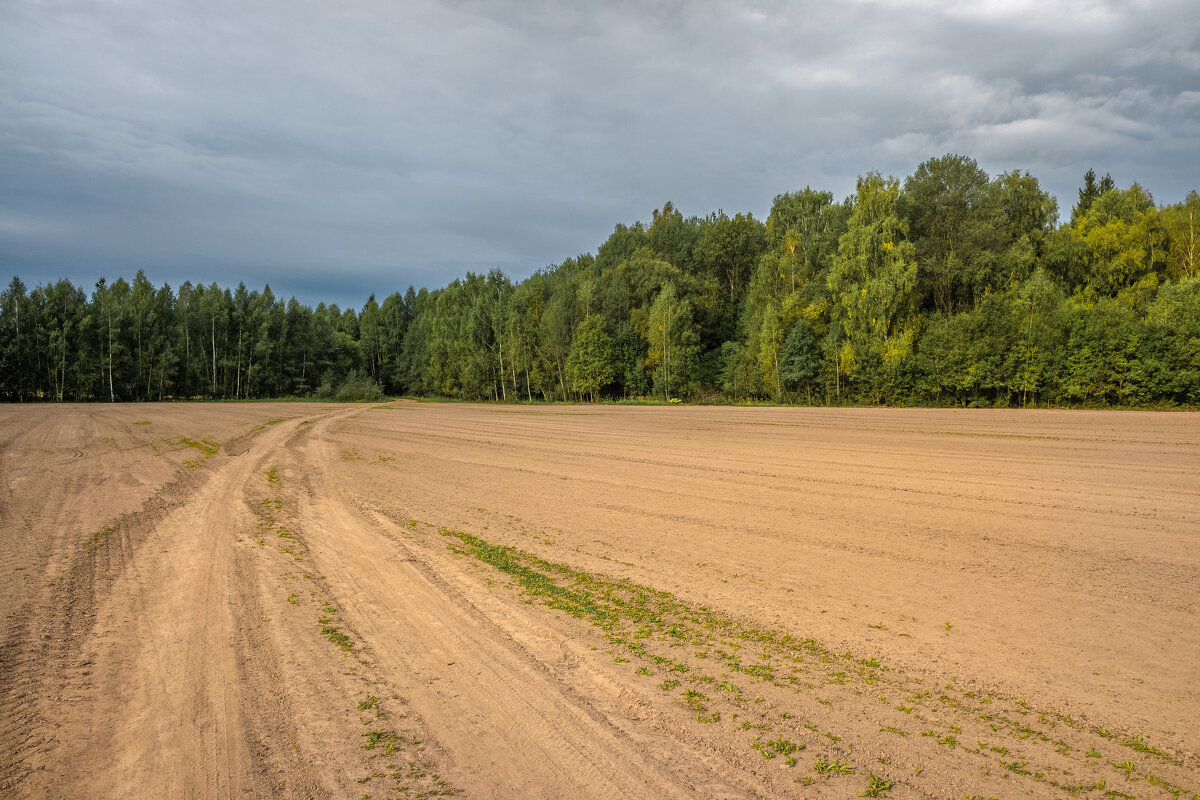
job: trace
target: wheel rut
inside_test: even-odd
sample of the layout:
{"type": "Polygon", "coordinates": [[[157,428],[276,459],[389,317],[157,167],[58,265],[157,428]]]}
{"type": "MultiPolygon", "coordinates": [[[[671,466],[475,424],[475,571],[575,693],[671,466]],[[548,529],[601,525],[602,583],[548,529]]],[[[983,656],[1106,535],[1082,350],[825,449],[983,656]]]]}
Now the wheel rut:
{"type": "Polygon", "coordinates": [[[597,698],[566,685],[550,668],[571,647],[563,634],[473,597],[466,582],[455,580],[454,559],[404,544],[392,522],[370,509],[360,511],[335,482],[331,466],[341,458],[326,437],[330,421],[319,423],[294,443],[299,461],[312,466],[298,512],[309,549],[355,632],[369,645],[387,682],[434,734],[447,759],[447,779],[473,796],[600,797],[625,796],[688,797],[698,796],[742,797],[759,795],[748,776],[729,776],[700,768],[691,758],[686,778],[651,754],[655,749],[631,738],[603,701],[611,686],[597,698]]]}
{"type": "Polygon", "coordinates": [[[27,777],[16,788],[18,797],[234,797],[255,786],[256,779],[248,773],[242,708],[251,704],[234,646],[240,596],[247,589],[233,581],[233,544],[247,520],[243,487],[287,431],[273,428],[251,441],[248,459],[217,456],[194,474],[169,484],[168,496],[156,495],[140,511],[113,522],[84,552],[58,593],[56,613],[42,620],[43,638],[54,646],[41,654],[58,683],[52,695],[41,700],[30,718],[31,744],[44,735],[46,740],[22,759],[27,777]]]}

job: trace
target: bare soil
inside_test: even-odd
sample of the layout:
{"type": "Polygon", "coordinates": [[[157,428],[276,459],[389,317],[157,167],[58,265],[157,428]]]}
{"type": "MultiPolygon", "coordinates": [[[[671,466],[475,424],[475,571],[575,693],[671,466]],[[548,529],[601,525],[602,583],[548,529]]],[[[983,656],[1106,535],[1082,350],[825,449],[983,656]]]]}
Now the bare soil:
{"type": "Polygon", "coordinates": [[[1200,798],[1200,416],[1188,413],[461,405],[400,401],[380,405],[284,404],[0,406],[0,796],[17,798],[234,797],[837,797],[942,798],[1077,797],[1200,798]]]}

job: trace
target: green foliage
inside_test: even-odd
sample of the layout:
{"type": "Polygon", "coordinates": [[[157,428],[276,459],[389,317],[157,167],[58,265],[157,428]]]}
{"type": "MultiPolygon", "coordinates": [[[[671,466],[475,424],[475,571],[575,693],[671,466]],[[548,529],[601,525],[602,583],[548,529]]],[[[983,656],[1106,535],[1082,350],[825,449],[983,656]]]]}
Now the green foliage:
{"type": "Polygon", "coordinates": [[[810,325],[802,319],[794,325],[783,344],[781,355],[780,378],[784,387],[790,390],[808,389],[811,398],[811,389],[819,376],[821,364],[819,342],[810,325]]]}
{"type": "Polygon", "coordinates": [[[1167,274],[1171,280],[1181,280],[1200,276],[1200,242],[1197,235],[1200,224],[1200,194],[1193,190],[1188,193],[1184,202],[1163,209],[1161,219],[1168,239],[1167,274]]]}
{"type": "Polygon", "coordinates": [[[897,204],[905,222],[931,303],[940,312],[951,313],[969,308],[973,299],[974,275],[982,253],[998,251],[1005,236],[1000,210],[993,197],[988,177],[974,160],[959,155],[948,155],[924,162],[905,182],[903,195],[897,204]]]}
{"type": "Polygon", "coordinates": [[[1086,287],[1099,294],[1112,294],[1135,283],[1148,274],[1164,272],[1168,248],[1165,233],[1152,199],[1135,183],[1129,190],[1110,189],[1096,197],[1071,228],[1072,235],[1081,243],[1087,278],[1086,287]]]}
{"type": "Polygon", "coordinates": [[[335,388],[331,384],[333,379],[332,372],[327,373],[322,383],[315,392],[315,398],[326,400],[334,400],[338,402],[352,402],[377,401],[386,399],[377,381],[362,373],[357,370],[352,370],[335,388]]]}
{"type": "Polygon", "coordinates": [[[599,400],[601,388],[613,381],[615,374],[615,357],[614,342],[607,332],[603,318],[597,314],[586,318],[576,329],[566,363],[566,374],[571,390],[591,397],[594,402],[599,400]]]}
{"type": "Polygon", "coordinates": [[[888,780],[872,775],[868,776],[868,784],[865,790],[857,795],[860,797],[882,797],[886,796],[886,792],[892,788],[892,783],[888,780]]]}
{"type": "Polygon", "coordinates": [[[834,300],[830,313],[832,330],[828,348],[837,365],[838,376],[844,375],[870,402],[881,402],[887,385],[911,354],[920,323],[916,310],[918,271],[914,245],[906,239],[907,225],[897,214],[898,180],[871,173],[859,179],[855,205],[826,281],[834,300]]]}
{"type": "Polygon", "coordinates": [[[1200,402],[1199,194],[1160,208],[1137,183],[1123,189],[1089,170],[1067,223],[1058,225],[1058,204],[1029,173],[1007,172],[992,178],[968,157],[950,154],[922,162],[904,182],[867,172],[844,202],[811,188],[776,196],[765,222],[748,214],[687,216],[667,202],[646,223],[618,224],[597,251],[548,267],[515,284],[498,270],[468,274],[446,286],[368,298],[360,310],[319,303],[314,309],[263,290],[192,284],[154,286],[143,272],[82,290],[66,280],[30,289],[16,276],[0,292],[0,401],[119,401],[309,397],[353,401],[403,394],[493,401],[678,400],[915,403],[973,405],[1194,405],[1200,402]]]}
{"type": "Polygon", "coordinates": [[[646,361],[647,368],[653,375],[655,393],[668,400],[677,395],[688,395],[695,391],[698,366],[698,334],[695,327],[690,303],[677,297],[675,285],[668,281],[658,294],[649,312],[646,337],[649,345],[646,361]]]}
{"type": "Polygon", "coordinates": [[[1078,219],[1088,212],[1095,201],[1102,195],[1116,186],[1110,174],[1105,175],[1098,183],[1094,169],[1089,169],[1084,176],[1084,183],[1078,193],[1078,202],[1073,208],[1071,222],[1073,226],[1078,219]]]}

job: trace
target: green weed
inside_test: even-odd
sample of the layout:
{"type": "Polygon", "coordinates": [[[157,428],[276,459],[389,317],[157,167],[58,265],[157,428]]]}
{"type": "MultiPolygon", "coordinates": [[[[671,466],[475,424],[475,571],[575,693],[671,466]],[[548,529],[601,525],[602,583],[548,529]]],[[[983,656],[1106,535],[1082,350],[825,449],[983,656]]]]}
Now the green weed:
{"type": "Polygon", "coordinates": [[[207,439],[194,440],[186,437],[182,437],[175,443],[179,445],[191,447],[198,450],[206,460],[207,459],[217,454],[220,446],[218,442],[207,439]]]}
{"type": "Polygon", "coordinates": [[[826,776],[833,774],[845,775],[854,773],[856,769],[839,761],[828,761],[822,756],[817,759],[812,770],[821,775],[826,776]]]}
{"type": "Polygon", "coordinates": [[[884,797],[886,792],[891,789],[892,785],[890,781],[873,775],[868,775],[868,784],[865,790],[857,795],[860,797],[884,797]]]}

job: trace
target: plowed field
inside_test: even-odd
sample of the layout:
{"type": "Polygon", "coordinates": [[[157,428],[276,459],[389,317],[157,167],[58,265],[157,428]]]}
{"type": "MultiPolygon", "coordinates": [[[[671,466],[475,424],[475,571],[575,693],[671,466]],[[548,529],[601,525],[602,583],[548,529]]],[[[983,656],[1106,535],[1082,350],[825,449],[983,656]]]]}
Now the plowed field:
{"type": "Polygon", "coordinates": [[[0,796],[17,798],[472,797],[887,797],[891,798],[1200,797],[1200,415],[1177,413],[461,405],[399,401],[382,405],[186,404],[0,407],[0,796]]]}

